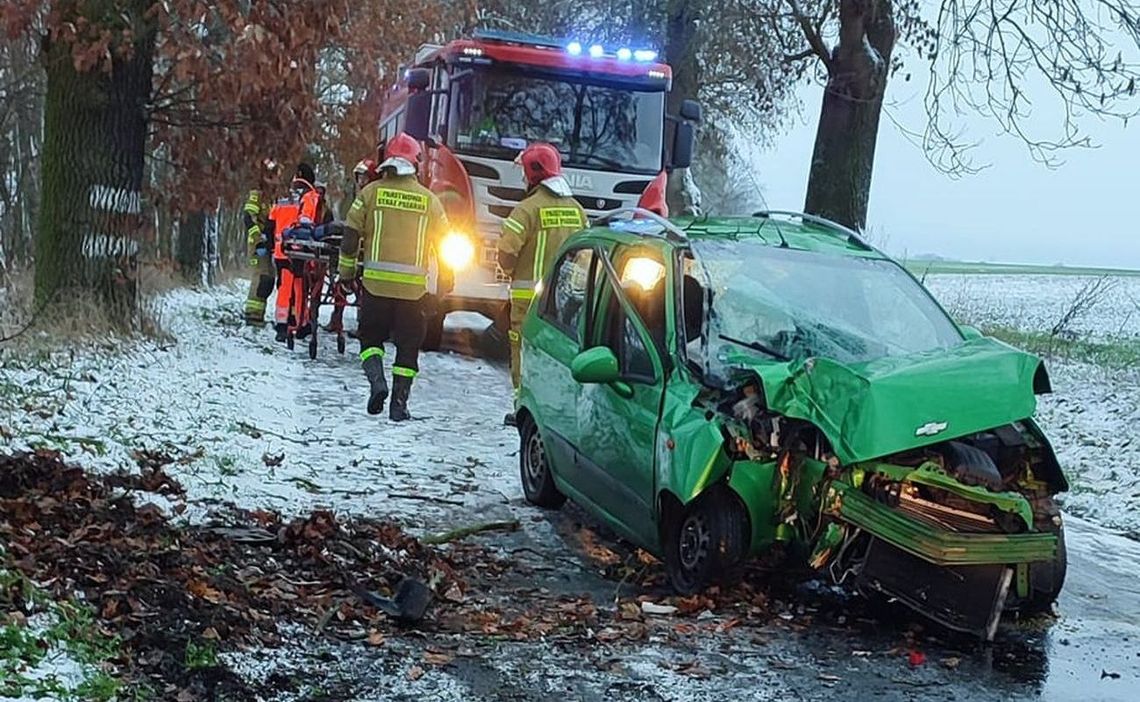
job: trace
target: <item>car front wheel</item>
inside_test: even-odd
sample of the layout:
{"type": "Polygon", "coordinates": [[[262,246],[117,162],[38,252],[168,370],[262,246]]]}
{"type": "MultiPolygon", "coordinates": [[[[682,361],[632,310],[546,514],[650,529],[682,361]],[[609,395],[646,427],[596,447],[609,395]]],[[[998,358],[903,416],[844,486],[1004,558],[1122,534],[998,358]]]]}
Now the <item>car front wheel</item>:
{"type": "Polygon", "coordinates": [[[729,579],[745,558],[748,547],[749,529],[747,513],[739,498],[726,487],[714,487],[684,509],[665,529],[665,560],[667,575],[673,588],[680,594],[687,595],[700,591],[712,583],[729,579]]]}
{"type": "Polygon", "coordinates": [[[520,435],[520,475],[525,497],[527,501],[540,507],[557,509],[565,502],[566,498],[555,485],[544,445],[535,422],[530,418],[524,422],[520,435]]]}

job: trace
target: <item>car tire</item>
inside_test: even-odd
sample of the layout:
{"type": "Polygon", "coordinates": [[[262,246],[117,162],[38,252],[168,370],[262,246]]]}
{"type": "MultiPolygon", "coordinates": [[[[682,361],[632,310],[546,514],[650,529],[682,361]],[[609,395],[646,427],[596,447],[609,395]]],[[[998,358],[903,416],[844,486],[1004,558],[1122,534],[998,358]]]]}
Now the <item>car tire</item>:
{"type": "Polygon", "coordinates": [[[527,418],[520,429],[520,478],[527,501],[537,506],[550,509],[557,509],[565,503],[566,497],[556,487],[538,427],[533,420],[527,418]]]}
{"type": "Polygon", "coordinates": [[[725,486],[721,485],[709,489],[681,512],[664,528],[664,557],[667,575],[673,589],[683,595],[693,594],[712,584],[731,580],[747,554],[750,530],[746,508],[738,497],[725,486]]]}
{"type": "MultiPolygon", "coordinates": [[[[1053,604],[1062,590],[1067,571],[1067,550],[1063,525],[1050,523],[1049,530],[1056,535],[1058,542],[1055,558],[1051,561],[1031,564],[1029,569],[1030,591],[1022,609],[1030,613],[1050,612],[1053,604]]],[[[1048,515],[1059,515],[1060,512],[1053,499],[1049,497],[1042,511],[1048,515]]]]}

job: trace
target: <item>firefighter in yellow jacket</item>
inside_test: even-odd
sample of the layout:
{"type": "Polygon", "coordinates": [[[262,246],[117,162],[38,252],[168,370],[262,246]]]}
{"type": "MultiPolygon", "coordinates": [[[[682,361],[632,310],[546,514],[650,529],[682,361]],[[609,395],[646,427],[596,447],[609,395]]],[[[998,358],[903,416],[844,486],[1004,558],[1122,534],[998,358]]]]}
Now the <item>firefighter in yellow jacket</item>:
{"type": "MultiPolygon", "coordinates": [[[[502,233],[498,245],[498,263],[503,272],[512,277],[510,288],[510,314],[511,380],[516,393],[520,382],[521,324],[535,295],[538,283],[550,268],[559,249],[570,235],[586,227],[587,221],[585,211],[575,199],[568,183],[562,175],[561,156],[556,148],[546,143],[533,143],[521,152],[517,160],[521,164],[529,193],[502,223],[502,233]]],[[[508,415],[505,422],[513,425],[514,415],[508,415]]]]}
{"type": "Polygon", "coordinates": [[[275,283],[275,274],[272,256],[272,234],[269,230],[268,214],[272,196],[268,191],[277,175],[277,163],[267,158],[262,165],[264,170],[260,189],[251,189],[242,208],[242,221],[247,243],[247,257],[251,281],[244,308],[245,321],[252,325],[263,325],[268,297],[272,293],[275,283]]]}
{"type": "Polygon", "coordinates": [[[396,347],[389,418],[395,422],[410,419],[407,403],[413,379],[418,375],[418,354],[427,332],[423,306],[429,264],[448,225],[443,206],[435,195],[417,181],[416,175],[421,148],[411,136],[401,133],[389,141],[380,169],[381,178],[366,185],[358,194],[347,215],[339,262],[340,280],[351,281],[357,276],[357,261],[362,261],[362,282],[358,305],[360,359],[371,389],[367,407],[369,414],[380,414],[389,393],[384,371],[384,343],[390,339],[396,347]]]}

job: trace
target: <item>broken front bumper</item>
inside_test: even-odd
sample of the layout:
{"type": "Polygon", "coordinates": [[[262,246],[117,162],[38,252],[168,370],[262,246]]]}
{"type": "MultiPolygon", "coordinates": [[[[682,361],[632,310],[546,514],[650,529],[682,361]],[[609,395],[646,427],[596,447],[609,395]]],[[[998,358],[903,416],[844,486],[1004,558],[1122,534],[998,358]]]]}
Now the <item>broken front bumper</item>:
{"type": "Polygon", "coordinates": [[[916,520],[874,500],[859,490],[838,480],[829,485],[825,501],[826,512],[906,552],[935,565],[1008,565],[1051,560],[1056,556],[1057,538],[1054,534],[1042,532],[1029,532],[1017,534],[991,533],[967,533],[944,530],[916,520]]]}
{"type": "Polygon", "coordinates": [[[859,490],[836,480],[827,489],[824,505],[825,512],[872,535],[865,558],[857,572],[856,586],[864,592],[876,591],[893,598],[950,628],[991,640],[995,634],[1015,573],[1025,571],[1027,563],[1053,560],[1058,546],[1056,536],[1050,533],[1032,532],[1016,534],[955,532],[918,521],[886,505],[879,503],[859,490]]]}

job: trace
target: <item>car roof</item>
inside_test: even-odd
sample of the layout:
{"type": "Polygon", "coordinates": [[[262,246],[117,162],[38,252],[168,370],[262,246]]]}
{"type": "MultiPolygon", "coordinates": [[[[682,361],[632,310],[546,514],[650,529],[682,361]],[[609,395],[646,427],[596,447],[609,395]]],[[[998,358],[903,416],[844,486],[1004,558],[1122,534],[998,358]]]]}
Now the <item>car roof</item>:
{"type": "Polygon", "coordinates": [[[827,253],[835,255],[884,259],[889,258],[871,246],[855,232],[828,221],[796,213],[772,212],[752,216],[700,217],[675,217],[668,220],[669,228],[659,219],[620,219],[604,220],[578,236],[629,244],[638,241],[667,241],[681,248],[694,241],[755,241],[778,248],[827,253]]]}

